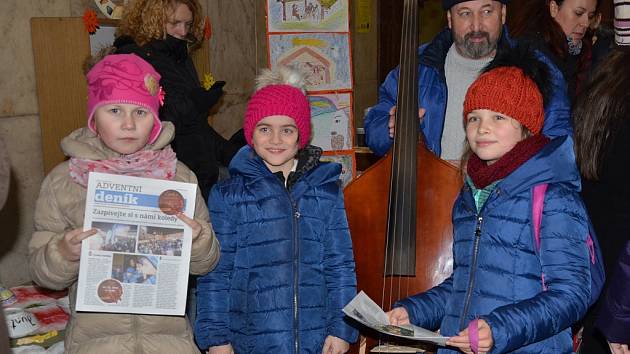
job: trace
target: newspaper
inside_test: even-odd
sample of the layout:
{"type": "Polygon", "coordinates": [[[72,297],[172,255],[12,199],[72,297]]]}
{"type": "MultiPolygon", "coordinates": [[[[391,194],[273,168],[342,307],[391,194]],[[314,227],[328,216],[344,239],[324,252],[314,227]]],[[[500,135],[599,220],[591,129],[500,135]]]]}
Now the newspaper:
{"type": "Polygon", "coordinates": [[[385,312],[371,299],[362,291],[343,308],[343,312],[348,316],[368,327],[388,335],[414,340],[433,343],[444,347],[446,342],[449,338],[439,334],[411,324],[407,325],[390,325],[389,320],[385,312]]]}
{"type": "Polygon", "coordinates": [[[192,219],[194,215],[196,184],[91,172],[88,181],[84,223],[84,230],[96,229],[97,233],[82,241],[76,304],[76,311],[128,313],[166,315],[184,315],[186,301],[192,234],[192,229],[174,215],[181,211],[192,219]]]}

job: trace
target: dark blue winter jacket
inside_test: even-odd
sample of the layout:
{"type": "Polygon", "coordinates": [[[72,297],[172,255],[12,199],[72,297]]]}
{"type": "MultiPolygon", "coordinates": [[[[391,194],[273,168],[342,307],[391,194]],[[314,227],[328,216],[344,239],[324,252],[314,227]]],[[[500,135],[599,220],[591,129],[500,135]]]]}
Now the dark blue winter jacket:
{"type": "MultiPolygon", "coordinates": [[[[475,202],[469,185],[463,188],[453,208],[454,242],[453,247],[454,267],[452,275],[444,282],[428,291],[403,300],[394,306],[404,306],[408,312],[412,323],[430,329],[440,328],[442,335],[451,336],[466,328],[474,318],[484,319],[491,327],[494,345],[490,353],[508,353],[555,354],[572,353],[571,325],[577,321],[587,312],[590,296],[590,280],[589,252],[586,242],[588,231],[588,217],[579,195],[580,177],[575,165],[571,137],[555,138],[537,154],[497,184],[480,211],[476,212],[475,202]],[[540,231],[541,247],[539,256],[535,248],[532,221],[532,187],[547,182],[548,187],[545,197],[540,231]],[[541,277],[543,273],[547,290],[543,292],[541,277]]],[[[439,353],[460,353],[442,347],[439,353]]]]}
{"type": "Polygon", "coordinates": [[[288,190],[277,176],[271,173],[257,154],[247,145],[239,151],[230,164],[231,178],[218,183],[212,190],[209,207],[213,227],[221,244],[221,258],[215,270],[198,279],[195,337],[201,348],[231,343],[236,353],[282,354],[287,353],[321,353],[325,339],[329,334],[353,343],[359,333],[345,322],[342,309],[356,294],[356,278],[352,247],[339,180],[340,165],[333,163],[318,163],[300,177],[288,190]]]}
{"type": "MultiPolygon", "coordinates": [[[[418,99],[419,105],[427,110],[420,126],[426,139],[427,148],[437,155],[441,155],[441,142],[444,125],[448,93],[444,67],[446,56],[453,42],[450,29],[445,29],[434,38],[431,42],[420,47],[418,51],[419,58],[418,75],[419,84],[418,99]]],[[[374,153],[380,156],[385,154],[391,147],[393,140],[389,136],[388,122],[390,108],[396,104],[398,84],[399,69],[397,68],[390,72],[379,89],[379,102],[371,108],[364,122],[367,144],[374,153]]],[[[536,56],[549,67],[552,85],[549,102],[546,106],[543,132],[546,136],[553,137],[573,134],[570,119],[570,103],[567,97],[566,84],[561,71],[543,54],[537,51],[536,56]]],[[[515,42],[509,38],[505,25],[499,43],[499,47],[506,45],[514,46],[515,42]]]]}

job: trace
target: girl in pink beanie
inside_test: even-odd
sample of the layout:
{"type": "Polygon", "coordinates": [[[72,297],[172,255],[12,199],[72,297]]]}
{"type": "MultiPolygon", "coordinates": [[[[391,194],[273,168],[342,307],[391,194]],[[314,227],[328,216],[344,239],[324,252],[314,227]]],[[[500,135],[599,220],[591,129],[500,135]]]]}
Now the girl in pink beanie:
{"type": "Polygon", "coordinates": [[[258,89],[249,102],[244,122],[244,133],[248,144],[239,151],[230,164],[231,178],[215,185],[210,193],[209,208],[222,249],[222,255],[216,270],[197,280],[197,311],[195,331],[197,343],[211,354],[226,353],[315,353],[344,354],[357,336],[357,331],[344,322],[342,309],[356,294],[355,268],[342,191],[339,182],[340,164],[319,162],[322,149],[308,145],[311,133],[309,101],[299,86],[301,76],[286,68],[274,72],[265,70],[258,80],[258,89]]]}
{"type": "MultiPolygon", "coordinates": [[[[70,159],[55,167],[43,181],[35,212],[35,230],[29,244],[29,269],[33,280],[39,285],[53,289],[70,288],[70,298],[75,299],[82,241],[97,233],[95,229],[84,230],[83,225],[85,211],[86,189],[90,171],[196,183],[196,177],[187,167],[178,161],[169,144],[174,135],[174,126],[169,122],[160,122],[158,112],[163,96],[159,83],[160,76],[147,62],[135,55],[107,55],[94,65],[87,75],[88,97],[88,113],[87,126],[76,130],[61,141],[61,148],[70,159]]],[[[65,334],[65,351],[69,353],[198,353],[188,321],[184,317],[76,312],[72,303],[71,319],[65,334]]],[[[191,274],[204,274],[214,267],[218,259],[219,247],[209,222],[207,209],[198,189],[194,220],[180,213],[178,217],[191,228],[193,234],[190,267],[191,274]]]]}

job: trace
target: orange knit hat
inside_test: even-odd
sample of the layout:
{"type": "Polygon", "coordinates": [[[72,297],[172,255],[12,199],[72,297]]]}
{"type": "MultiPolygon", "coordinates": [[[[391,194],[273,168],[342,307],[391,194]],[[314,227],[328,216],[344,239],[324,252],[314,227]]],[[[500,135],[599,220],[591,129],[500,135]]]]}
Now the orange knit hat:
{"type": "Polygon", "coordinates": [[[536,83],[524,73],[521,68],[514,66],[504,66],[494,68],[480,75],[469,88],[465,96],[463,117],[465,122],[468,114],[475,109],[486,109],[506,115],[518,121],[535,135],[541,132],[544,121],[544,105],[543,96],[536,83]]]}

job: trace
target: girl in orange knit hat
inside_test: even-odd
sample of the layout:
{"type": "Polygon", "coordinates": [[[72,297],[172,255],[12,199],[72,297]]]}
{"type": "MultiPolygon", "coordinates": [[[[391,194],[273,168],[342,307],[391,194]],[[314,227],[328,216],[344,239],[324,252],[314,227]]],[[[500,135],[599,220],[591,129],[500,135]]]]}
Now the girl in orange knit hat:
{"type": "Polygon", "coordinates": [[[412,323],[425,328],[440,329],[442,335],[450,337],[445,348],[440,348],[439,353],[550,353],[572,353],[571,325],[585,315],[591,295],[588,238],[589,220],[579,195],[580,177],[575,165],[571,139],[565,136],[552,140],[541,134],[544,117],[545,70],[524,47],[512,52],[498,56],[469,88],[464,103],[464,125],[469,149],[465,156],[466,181],[453,208],[454,241],[453,246],[453,273],[447,280],[426,292],[400,300],[388,314],[392,324],[412,323]],[[532,187],[547,184],[539,235],[540,249],[536,245],[532,215],[532,187]]]}

